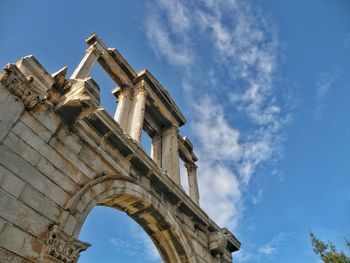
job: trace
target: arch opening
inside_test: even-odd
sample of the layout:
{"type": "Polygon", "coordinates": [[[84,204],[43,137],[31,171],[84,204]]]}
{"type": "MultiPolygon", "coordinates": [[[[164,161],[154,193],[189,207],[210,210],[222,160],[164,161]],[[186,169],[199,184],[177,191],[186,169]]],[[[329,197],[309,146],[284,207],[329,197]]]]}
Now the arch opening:
{"type": "Polygon", "coordinates": [[[193,250],[186,235],[181,228],[178,222],[171,211],[172,208],[168,206],[161,200],[151,191],[147,191],[139,185],[132,182],[126,178],[114,178],[110,176],[106,176],[103,178],[98,178],[78,192],[71,201],[67,210],[70,212],[61,218],[61,224],[67,233],[77,238],[86,219],[92,210],[97,206],[101,206],[114,208],[124,212],[136,222],[147,234],[157,249],[163,262],[195,262],[193,255],[193,250]]]}
{"type": "Polygon", "coordinates": [[[77,263],[110,262],[160,263],[161,259],[159,253],[151,240],[142,228],[133,220],[124,213],[115,209],[103,206],[96,206],[90,213],[84,223],[78,238],[91,244],[91,247],[86,251],[82,253],[77,263]]]}

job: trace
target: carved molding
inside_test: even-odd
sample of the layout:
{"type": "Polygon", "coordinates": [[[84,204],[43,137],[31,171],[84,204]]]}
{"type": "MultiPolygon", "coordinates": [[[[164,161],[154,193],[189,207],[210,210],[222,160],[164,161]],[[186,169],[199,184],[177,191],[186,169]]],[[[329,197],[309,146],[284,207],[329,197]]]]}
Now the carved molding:
{"type": "Polygon", "coordinates": [[[107,48],[103,45],[102,45],[100,41],[96,41],[94,44],[89,47],[89,51],[90,49],[92,53],[98,58],[106,54],[107,54],[107,48]]]}
{"type": "Polygon", "coordinates": [[[46,97],[34,91],[32,87],[33,83],[33,77],[25,77],[25,76],[16,65],[12,64],[8,64],[4,67],[0,77],[0,83],[4,86],[14,95],[20,98],[24,104],[24,105],[27,110],[32,108],[38,103],[46,99],[46,97]]]}
{"type": "Polygon", "coordinates": [[[46,243],[46,249],[44,257],[44,262],[71,263],[76,263],[80,255],[80,252],[84,251],[91,246],[89,243],[83,242],[78,240],[73,237],[67,235],[58,225],[54,225],[50,231],[48,239],[46,243]]]}
{"type": "Polygon", "coordinates": [[[139,83],[136,87],[136,94],[148,95],[149,92],[148,91],[146,87],[145,86],[144,81],[142,81],[140,85],[139,83]]]}
{"type": "Polygon", "coordinates": [[[185,164],[184,164],[186,168],[189,172],[193,172],[196,173],[198,166],[193,162],[185,162],[185,164]]]}
{"type": "Polygon", "coordinates": [[[56,107],[57,112],[65,119],[67,123],[71,125],[75,123],[78,119],[82,119],[90,114],[94,111],[99,107],[100,101],[99,87],[95,81],[91,78],[82,80],[76,81],[71,88],[61,99],[58,103],[56,107]]]}
{"type": "Polygon", "coordinates": [[[209,248],[212,254],[214,255],[217,262],[224,263],[231,263],[232,261],[231,250],[229,245],[232,234],[225,228],[224,228],[217,231],[209,233],[209,248]]]}

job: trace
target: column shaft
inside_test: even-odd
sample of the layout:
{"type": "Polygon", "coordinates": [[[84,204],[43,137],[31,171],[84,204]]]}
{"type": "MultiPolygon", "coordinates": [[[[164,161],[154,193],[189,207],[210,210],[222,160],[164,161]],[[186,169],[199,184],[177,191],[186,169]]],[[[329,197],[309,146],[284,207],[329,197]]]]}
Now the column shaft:
{"type": "Polygon", "coordinates": [[[186,163],[185,166],[187,170],[188,176],[189,191],[190,197],[198,206],[199,204],[199,191],[197,177],[197,166],[193,163],[186,163]]]}
{"type": "Polygon", "coordinates": [[[131,95],[129,90],[126,90],[121,93],[120,94],[118,98],[118,103],[116,112],[114,118],[117,121],[120,126],[124,131],[125,132],[127,132],[127,125],[128,119],[131,103],[131,95]]]}
{"type": "Polygon", "coordinates": [[[153,138],[152,137],[151,151],[150,156],[155,162],[160,167],[161,167],[162,157],[162,140],[161,136],[157,135],[153,138]]]}
{"type": "Polygon", "coordinates": [[[140,142],[142,133],[144,119],[145,111],[145,105],[147,96],[147,92],[146,89],[142,86],[141,86],[136,89],[136,94],[133,99],[134,101],[133,105],[134,107],[132,115],[131,123],[130,136],[134,139],[140,142]]]}
{"type": "Polygon", "coordinates": [[[181,186],[180,174],[179,161],[178,138],[178,129],[175,127],[170,127],[163,131],[162,136],[162,159],[161,157],[163,171],[176,183],[181,186]]]}
{"type": "Polygon", "coordinates": [[[97,57],[96,56],[90,48],[85,54],[85,55],[78,66],[74,71],[71,77],[73,79],[83,79],[89,77],[93,68],[93,67],[97,61],[97,57]]]}

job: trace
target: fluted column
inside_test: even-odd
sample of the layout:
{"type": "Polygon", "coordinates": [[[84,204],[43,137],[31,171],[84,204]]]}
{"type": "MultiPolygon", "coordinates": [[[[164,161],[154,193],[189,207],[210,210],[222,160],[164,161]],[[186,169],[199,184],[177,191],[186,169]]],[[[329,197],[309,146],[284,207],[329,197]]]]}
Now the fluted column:
{"type": "Polygon", "coordinates": [[[163,171],[176,183],[181,186],[180,174],[179,161],[178,137],[178,128],[173,126],[163,130],[162,135],[162,159],[161,157],[162,167],[163,171]]]}
{"type": "Polygon", "coordinates": [[[198,205],[199,205],[199,191],[197,177],[197,165],[194,163],[185,163],[185,166],[187,170],[188,175],[189,193],[191,199],[198,205]]]}
{"type": "Polygon", "coordinates": [[[130,136],[137,141],[140,142],[142,133],[144,119],[145,111],[146,100],[148,92],[147,91],[143,84],[141,83],[136,87],[135,94],[133,100],[133,106],[134,108],[132,112],[131,125],[130,132],[130,136]]]}
{"type": "Polygon", "coordinates": [[[91,48],[90,48],[86,51],[85,55],[78,66],[74,71],[71,77],[73,79],[83,79],[89,77],[93,68],[97,61],[97,57],[95,54],[94,50],[91,48]]]}
{"type": "Polygon", "coordinates": [[[126,132],[128,119],[130,109],[131,105],[132,93],[130,88],[128,87],[127,87],[119,91],[117,98],[118,103],[114,118],[118,123],[122,129],[126,132]]]}

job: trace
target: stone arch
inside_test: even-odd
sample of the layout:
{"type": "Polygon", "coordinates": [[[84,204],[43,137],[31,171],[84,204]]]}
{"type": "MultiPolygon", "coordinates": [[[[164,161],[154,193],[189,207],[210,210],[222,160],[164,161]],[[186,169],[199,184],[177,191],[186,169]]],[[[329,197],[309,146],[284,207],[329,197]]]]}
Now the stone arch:
{"type": "Polygon", "coordinates": [[[145,189],[129,177],[112,175],[112,176],[104,175],[92,181],[75,194],[68,203],[66,209],[62,214],[59,221],[59,225],[63,232],[75,239],[78,238],[81,228],[91,210],[98,205],[111,207],[125,212],[142,227],[154,243],[164,262],[197,262],[191,242],[172,213],[170,207],[166,205],[166,201],[162,200],[150,191],[145,189]]]}

